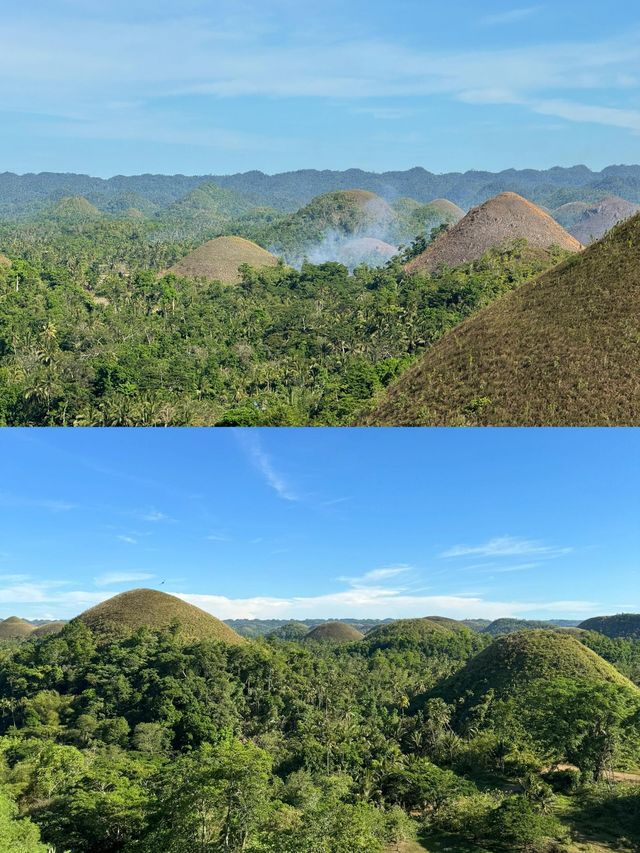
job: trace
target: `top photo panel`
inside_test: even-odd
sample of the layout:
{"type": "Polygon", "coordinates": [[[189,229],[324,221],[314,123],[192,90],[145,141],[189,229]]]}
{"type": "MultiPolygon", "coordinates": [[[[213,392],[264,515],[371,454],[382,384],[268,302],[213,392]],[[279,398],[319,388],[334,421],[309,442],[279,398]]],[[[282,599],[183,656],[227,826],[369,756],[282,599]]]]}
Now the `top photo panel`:
{"type": "Polygon", "coordinates": [[[116,0],[110,3],[38,0],[4,8],[0,89],[0,426],[640,426],[640,75],[640,14],[634,5],[564,0],[561,4],[458,0],[445,5],[413,0],[296,4],[288,0],[116,0]]]}

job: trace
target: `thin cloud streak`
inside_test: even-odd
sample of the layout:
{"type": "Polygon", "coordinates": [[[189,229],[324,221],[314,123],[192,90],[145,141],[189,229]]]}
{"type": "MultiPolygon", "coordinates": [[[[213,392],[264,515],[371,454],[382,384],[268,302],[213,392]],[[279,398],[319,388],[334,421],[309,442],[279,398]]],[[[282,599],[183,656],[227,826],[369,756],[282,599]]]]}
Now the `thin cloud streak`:
{"type": "Polygon", "coordinates": [[[473,556],[487,557],[526,556],[536,555],[547,558],[561,556],[572,552],[571,548],[559,548],[546,545],[536,540],[530,540],[509,536],[503,536],[494,538],[485,543],[474,545],[461,544],[453,546],[440,554],[440,558],[451,558],[473,556]]]}
{"type": "Polygon", "coordinates": [[[285,478],[276,468],[270,456],[263,448],[260,436],[256,431],[249,429],[235,430],[236,439],[254,468],[258,471],[268,486],[276,492],[281,499],[288,501],[295,502],[300,500],[285,478]]]}

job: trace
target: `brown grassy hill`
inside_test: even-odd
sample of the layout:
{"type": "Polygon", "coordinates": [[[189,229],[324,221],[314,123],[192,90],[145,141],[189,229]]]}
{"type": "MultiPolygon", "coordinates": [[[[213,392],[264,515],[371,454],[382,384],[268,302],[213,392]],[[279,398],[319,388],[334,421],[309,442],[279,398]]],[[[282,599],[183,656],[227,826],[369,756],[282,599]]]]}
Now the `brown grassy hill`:
{"type": "Polygon", "coordinates": [[[119,594],[85,611],[76,618],[84,623],[97,634],[129,633],[145,627],[154,630],[166,629],[176,620],[180,625],[180,636],[188,641],[196,641],[206,639],[218,640],[230,644],[238,644],[245,641],[228,626],[210,614],[174,596],[156,590],[146,589],[133,589],[119,594]]]}
{"type": "Polygon", "coordinates": [[[33,632],[33,637],[43,637],[59,633],[65,626],[68,622],[61,620],[56,620],[37,626],[33,632]]]}
{"type": "Polygon", "coordinates": [[[337,621],[332,621],[317,626],[306,635],[303,639],[319,642],[338,642],[342,643],[355,642],[362,639],[364,635],[351,625],[337,621]]]}
{"type": "Polygon", "coordinates": [[[445,198],[438,198],[429,202],[429,206],[442,214],[445,221],[456,222],[461,220],[465,214],[463,209],[456,204],[445,198]]]}
{"type": "Polygon", "coordinates": [[[609,197],[595,205],[587,207],[570,229],[570,233],[583,244],[587,245],[601,238],[612,228],[620,222],[629,218],[640,211],[640,206],[618,197],[609,197]]]}
{"type": "Polygon", "coordinates": [[[385,399],[361,420],[365,423],[379,425],[584,425],[640,425],[640,214],[616,227],[604,239],[490,305],[445,335],[389,389],[385,399]]]}
{"type": "Polygon", "coordinates": [[[540,208],[515,193],[501,194],[474,208],[448,231],[442,234],[420,255],[405,265],[408,272],[426,271],[430,272],[441,266],[456,267],[479,258],[489,249],[508,245],[516,240],[526,239],[528,244],[536,248],[548,248],[556,245],[570,251],[580,251],[581,244],[540,208]]]}
{"type": "Polygon", "coordinates": [[[28,622],[15,616],[12,616],[0,622],[0,640],[17,639],[23,639],[30,636],[34,630],[34,626],[28,622]]]}
{"type": "Polygon", "coordinates": [[[234,236],[226,236],[210,240],[176,263],[168,272],[190,278],[201,278],[218,281],[227,284],[235,284],[241,282],[241,276],[238,271],[240,266],[246,264],[257,269],[276,266],[278,262],[276,257],[256,244],[243,238],[234,236]]]}

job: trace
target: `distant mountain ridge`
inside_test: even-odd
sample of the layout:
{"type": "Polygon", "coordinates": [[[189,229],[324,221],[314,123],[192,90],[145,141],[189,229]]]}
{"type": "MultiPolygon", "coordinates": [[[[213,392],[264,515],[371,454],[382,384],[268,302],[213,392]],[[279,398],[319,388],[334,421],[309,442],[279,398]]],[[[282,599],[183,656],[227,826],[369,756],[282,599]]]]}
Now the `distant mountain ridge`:
{"type": "Polygon", "coordinates": [[[632,202],[640,203],[640,165],[610,165],[598,173],[583,165],[569,167],[554,167],[547,170],[509,169],[498,172],[474,171],[435,174],[419,166],[405,171],[369,172],[354,168],[342,171],[308,169],[269,175],[256,171],[227,175],[120,175],[105,179],[82,174],[45,172],[19,175],[10,172],[0,173],[0,217],[21,216],[66,197],[83,197],[104,211],[131,207],[132,196],[145,201],[147,207],[166,207],[180,200],[203,184],[215,184],[222,189],[233,190],[255,205],[268,205],[283,211],[294,211],[320,194],[357,187],[376,193],[388,201],[407,196],[424,203],[444,197],[467,209],[507,190],[522,194],[538,204],[554,208],[579,199],[593,204],[613,194],[632,202]]]}

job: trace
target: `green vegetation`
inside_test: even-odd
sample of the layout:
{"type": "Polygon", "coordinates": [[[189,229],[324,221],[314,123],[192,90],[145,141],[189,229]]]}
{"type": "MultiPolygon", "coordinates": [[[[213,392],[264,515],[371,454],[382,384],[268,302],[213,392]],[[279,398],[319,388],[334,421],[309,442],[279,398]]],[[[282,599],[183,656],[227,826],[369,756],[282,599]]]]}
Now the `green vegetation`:
{"type": "Polygon", "coordinates": [[[379,270],[359,268],[351,276],[341,264],[304,265],[300,271],[280,266],[258,272],[242,268],[240,284],[232,288],[173,275],[158,276],[184,255],[185,245],[163,242],[149,225],[132,221],[91,223],[56,230],[52,225],[22,226],[0,231],[0,245],[12,258],[12,267],[0,267],[0,424],[17,425],[330,425],[347,424],[414,359],[457,323],[563,257],[533,257],[522,244],[487,254],[481,261],[455,270],[407,277],[398,260],[379,270]]]}
{"type": "Polygon", "coordinates": [[[579,627],[588,631],[594,631],[612,638],[631,638],[640,639],[640,614],[623,613],[610,616],[593,617],[580,623],[579,627]]]}
{"type": "Polygon", "coordinates": [[[193,641],[206,639],[217,640],[225,643],[236,644],[243,642],[241,637],[224,623],[197,607],[160,591],[148,589],[136,589],[121,593],[83,612],[77,619],[83,623],[100,639],[114,635],[129,634],[142,628],[154,630],[175,627],[176,632],[182,641],[193,641]]]}
{"type": "MultiPolygon", "coordinates": [[[[317,853],[512,852],[549,853],[637,849],[640,838],[638,789],[625,782],[604,785],[594,781],[614,768],[637,767],[640,726],[640,691],[573,637],[553,632],[527,632],[493,640],[450,620],[435,617],[383,625],[357,643],[300,643],[282,638],[231,644],[208,638],[189,643],[176,627],[97,635],[79,618],[57,633],[4,649],[0,671],[0,851],[92,853],[317,853]],[[557,765],[579,768],[548,771],[557,765]]],[[[165,602],[153,598],[147,605],[148,624],[165,602]]]]}
{"type": "Polygon", "coordinates": [[[640,260],[640,215],[614,228],[603,240],[499,300],[445,336],[391,388],[385,399],[367,417],[366,422],[382,425],[532,425],[555,426],[636,425],[640,423],[637,369],[640,359],[638,324],[640,292],[637,271],[640,260]]]}

